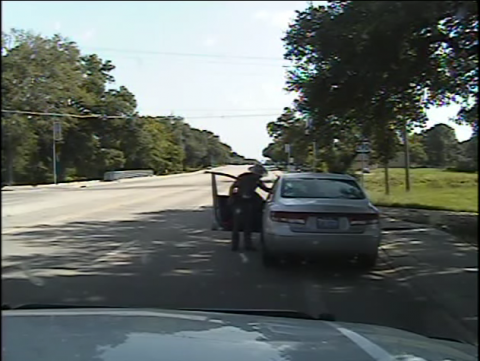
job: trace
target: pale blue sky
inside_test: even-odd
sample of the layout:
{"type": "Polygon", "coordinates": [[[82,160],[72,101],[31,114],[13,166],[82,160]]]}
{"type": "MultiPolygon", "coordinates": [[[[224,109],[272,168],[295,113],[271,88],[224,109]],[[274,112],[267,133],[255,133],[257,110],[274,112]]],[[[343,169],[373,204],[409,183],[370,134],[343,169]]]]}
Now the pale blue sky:
{"type": "MultiPolygon", "coordinates": [[[[194,127],[209,130],[217,134],[237,152],[249,157],[261,158],[261,151],[269,142],[265,124],[276,119],[284,107],[290,105],[293,96],[284,92],[283,47],[281,39],[295,10],[302,10],[307,2],[299,1],[245,2],[109,1],[2,1],[2,30],[17,28],[31,30],[49,36],[57,32],[77,42],[83,53],[97,53],[104,59],[110,59],[117,67],[114,73],[118,85],[125,85],[135,94],[141,115],[167,115],[171,113],[182,116],[194,127]]],[[[459,110],[452,108],[429,111],[430,124],[445,122],[459,110]]],[[[467,140],[471,134],[470,127],[454,125],[459,140],[467,140]]]]}

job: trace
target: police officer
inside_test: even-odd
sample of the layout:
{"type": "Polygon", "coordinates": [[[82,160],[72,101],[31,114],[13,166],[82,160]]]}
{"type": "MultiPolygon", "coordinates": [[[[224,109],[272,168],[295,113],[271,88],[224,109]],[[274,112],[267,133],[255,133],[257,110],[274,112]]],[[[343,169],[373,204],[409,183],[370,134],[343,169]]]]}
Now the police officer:
{"type": "Polygon", "coordinates": [[[255,215],[259,215],[255,208],[262,205],[258,205],[259,197],[256,193],[257,187],[267,192],[271,192],[271,188],[267,187],[260,179],[269,173],[261,164],[257,164],[248,168],[248,172],[241,174],[231,186],[229,195],[233,213],[232,247],[232,251],[236,251],[239,249],[240,235],[240,229],[243,224],[244,242],[245,249],[251,251],[255,250],[252,241],[251,236],[255,215]]]}

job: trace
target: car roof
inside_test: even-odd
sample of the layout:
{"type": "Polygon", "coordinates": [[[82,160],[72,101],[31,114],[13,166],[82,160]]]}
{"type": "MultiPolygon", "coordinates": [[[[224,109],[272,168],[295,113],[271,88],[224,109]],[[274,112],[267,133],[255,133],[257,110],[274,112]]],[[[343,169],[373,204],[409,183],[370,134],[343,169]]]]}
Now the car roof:
{"type": "Polygon", "coordinates": [[[308,177],[322,179],[328,179],[349,180],[356,180],[355,178],[347,174],[329,173],[325,173],[305,172],[300,172],[296,173],[285,173],[280,176],[283,178],[288,179],[303,178],[308,177]]]}

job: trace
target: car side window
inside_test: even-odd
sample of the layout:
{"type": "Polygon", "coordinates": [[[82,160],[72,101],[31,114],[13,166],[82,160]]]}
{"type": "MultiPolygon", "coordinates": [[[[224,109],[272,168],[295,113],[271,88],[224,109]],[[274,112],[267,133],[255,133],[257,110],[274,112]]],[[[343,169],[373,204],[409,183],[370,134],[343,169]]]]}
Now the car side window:
{"type": "Polygon", "coordinates": [[[278,177],[274,182],[272,186],[272,190],[268,195],[266,199],[267,202],[272,202],[274,195],[278,187],[279,179],[278,177]]]}

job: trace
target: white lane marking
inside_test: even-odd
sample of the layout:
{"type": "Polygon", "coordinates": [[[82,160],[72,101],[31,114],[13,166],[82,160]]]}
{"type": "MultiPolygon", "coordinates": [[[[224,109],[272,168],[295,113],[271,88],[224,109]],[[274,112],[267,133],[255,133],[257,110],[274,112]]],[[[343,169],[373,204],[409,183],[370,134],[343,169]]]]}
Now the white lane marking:
{"type": "Polygon", "coordinates": [[[346,328],[342,327],[330,322],[326,322],[331,326],[348,338],[374,359],[374,360],[379,361],[394,361],[395,357],[379,346],[366,338],[355,332],[346,328]]]}
{"type": "Polygon", "coordinates": [[[246,254],[242,253],[239,254],[239,255],[242,261],[242,263],[248,263],[249,261],[249,260],[246,254]]]}

